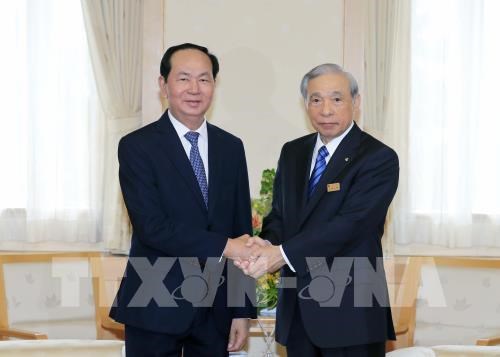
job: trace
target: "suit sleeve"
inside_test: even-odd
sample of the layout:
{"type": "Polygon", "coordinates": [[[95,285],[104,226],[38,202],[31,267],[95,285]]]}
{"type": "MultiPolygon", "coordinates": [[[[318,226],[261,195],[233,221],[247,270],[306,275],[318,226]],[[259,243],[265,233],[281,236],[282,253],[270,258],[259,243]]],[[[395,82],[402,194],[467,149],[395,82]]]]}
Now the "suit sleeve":
{"type": "MultiPolygon", "coordinates": [[[[248,173],[244,148],[241,140],[239,143],[240,152],[237,159],[239,163],[238,176],[235,195],[237,196],[235,201],[234,222],[233,232],[236,237],[246,234],[252,235],[252,229],[251,206],[249,186],[248,173]]],[[[255,301],[255,295],[256,283],[254,279],[243,274],[240,269],[236,269],[235,273],[239,279],[235,279],[235,284],[228,289],[244,289],[242,291],[247,291],[252,296],[246,298],[245,307],[232,307],[232,314],[233,318],[257,318],[256,308],[252,305],[252,300],[255,301]]]]}
{"type": "Polygon", "coordinates": [[[311,227],[302,231],[295,236],[283,243],[282,247],[298,275],[303,276],[309,272],[307,266],[306,257],[332,257],[341,255],[359,243],[359,239],[376,239],[381,234],[380,227],[385,218],[389,206],[397,189],[399,170],[398,158],[395,152],[387,146],[376,152],[367,159],[354,179],[352,184],[339,212],[321,227],[311,227]]]}
{"type": "Polygon", "coordinates": [[[227,238],[220,234],[200,229],[174,221],[167,216],[160,202],[160,195],[156,185],[156,181],[150,156],[141,147],[139,143],[128,140],[126,136],[120,142],[118,150],[119,168],[119,178],[124,199],[134,231],[135,235],[142,243],[167,255],[177,257],[193,257],[204,258],[220,256],[227,242],[227,238]]]}

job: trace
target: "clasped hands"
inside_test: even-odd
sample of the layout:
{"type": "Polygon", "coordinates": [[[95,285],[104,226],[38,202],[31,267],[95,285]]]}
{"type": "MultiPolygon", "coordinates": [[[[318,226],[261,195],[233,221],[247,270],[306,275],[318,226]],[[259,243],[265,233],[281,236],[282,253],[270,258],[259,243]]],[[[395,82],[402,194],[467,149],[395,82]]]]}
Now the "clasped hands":
{"type": "Polygon", "coordinates": [[[248,235],[244,235],[237,238],[229,239],[223,255],[232,260],[235,265],[239,268],[247,275],[256,279],[269,272],[274,272],[281,268],[286,263],[283,257],[279,246],[275,246],[270,243],[257,236],[251,237],[248,235]]]}

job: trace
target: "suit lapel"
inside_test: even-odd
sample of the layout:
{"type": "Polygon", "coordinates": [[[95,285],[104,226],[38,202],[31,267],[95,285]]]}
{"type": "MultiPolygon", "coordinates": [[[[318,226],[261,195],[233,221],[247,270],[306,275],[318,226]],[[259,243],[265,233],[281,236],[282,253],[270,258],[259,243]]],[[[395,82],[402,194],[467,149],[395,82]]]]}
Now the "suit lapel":
{"type": "MultiPolygon", "coordinates": [[[[322,176],[315,190],[309,200],[306,199],[306,204],[302,212],[299,227],[303,224],[312,212],[320,200],[327,192],[327,184],[336,182],[335,180],[343,170],[347,168],[351,163],[354,156],[359,145],[361,131],[355,123],[351,130],[341,142],[335,151],[332,157],[329,161],[325,171],[322,176]]],[[[304,194],[307,198],[307,184],[304,190],[304,194]]],[[[309,179],[309,171],[307,171],[307,176],[309,179]]]]}
{"type": "Polygon", "coordinates": [[[207,122],[208,144],[208,166],[209,168],[208,173],[209,177],[208,208],[209,221],[213,215],[216,199],[217,201],[217,193],[221,191],[222,187],[220,182],[223,177],[222,166],[222,159],[224,156],[224,148],[222,143],[212,125],[207,122]]]}
{"type": "Polygon", "coordinates": [[[190,162],[179,138],[168,116],[166,111],[160,119],[158,125],[159,130],[166,136],[165,140],[162,140],[165,150],[167,156],[179,173],[183,180],[191,190],[196,200],[202,209],[206,211],[206,208],[200,188],[190,162]]]}
{"type": "Polygon", "coordinates": [[[296,192],[295,197],[299,200],[296,206],[299,210],[300,213],[304,208],[307,202],[307,194],[308,188],[309,174],[311,166],[311,162],[317,136],[318,135],[314,134],[307,138],[303,146],[300,147],[297,153],[293,155],[296,160],[296,175],[295,179],[296,185],[296,192]]]}

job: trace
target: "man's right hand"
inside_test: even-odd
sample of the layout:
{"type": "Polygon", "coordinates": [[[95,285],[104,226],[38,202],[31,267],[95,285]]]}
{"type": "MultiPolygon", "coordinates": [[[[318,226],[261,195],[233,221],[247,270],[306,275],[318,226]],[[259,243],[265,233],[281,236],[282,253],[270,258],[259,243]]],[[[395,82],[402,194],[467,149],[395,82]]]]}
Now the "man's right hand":
{"type": "Polygon", "coordinates": [[[245,245],[250,251],[250,253],[246,255],[245,259],[234,260],[234,265],[243,270],[249,267],[250,262],[256,260],[259,256],[259,248],[269,246],[272,244],[268,241],[256,236],[253,237],[249,237],[246,241],[245,245]]]}
{"type": "Polygon", "coordinates": [[[247,247],[254,247],[258,246],[261,247],[265,247],[271,245],[271,242],[268,241],[263,239],[258,236],[248,237],[246,244],[247,247]]]}
{"type": "Polygon", "coordinates": [[[247,247],[247,243],[250,237],[248,234],[246,234],[239,237],[231,239],[228,239],[227,243],[223,252],[223,255],[228,258],[237,261],[244,260],[249,258],[251,254],[251,248],[247,247]]]}

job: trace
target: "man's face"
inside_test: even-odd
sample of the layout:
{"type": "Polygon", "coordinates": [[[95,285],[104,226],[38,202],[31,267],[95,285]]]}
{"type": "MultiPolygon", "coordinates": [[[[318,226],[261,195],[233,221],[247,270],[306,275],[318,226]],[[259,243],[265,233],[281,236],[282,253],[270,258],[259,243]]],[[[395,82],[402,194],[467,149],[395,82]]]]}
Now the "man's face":
{"type": "Polygon", "coordinates": [[[171,70],[166,81],[163,77],[158,78],[161,92],[169,101],[169,109],[175,118],[192,130],[196,130],[203,122],[204,116],[211,103],[214,91],[215,81],[212,74],[212,65],[208,56],[202,52],[194,49],[186,49],[175,52],[171,58],[171,70]]]}
{"type": "Polygon", "coordinates": [[[306,106],[308,115],[311,121],[312,126],[319,132],[322,140],[325,144],[344,133],[351,124],[354,117],[355,111],[359,109],[359,96],[352,98],[350,92],[349,79],[341,73],[328,73],[319,76],[309,81],[307,89],[307,95],[306,106]]]}

